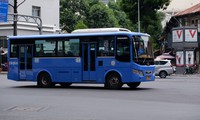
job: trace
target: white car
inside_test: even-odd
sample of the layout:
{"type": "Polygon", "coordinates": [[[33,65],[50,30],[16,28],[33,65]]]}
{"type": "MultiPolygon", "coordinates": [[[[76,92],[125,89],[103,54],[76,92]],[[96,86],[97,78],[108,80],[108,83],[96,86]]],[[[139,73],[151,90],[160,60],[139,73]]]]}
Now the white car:
{"type": "Polygon", "coordinates": [[[170,75],[174,73],[176,70],[177,69],[173,66],[172,65],[170,60],[156,60],[154,61],[155,65],[155,74],[156,76],[160,76],[160,78],[165,78],[170,75]]]}

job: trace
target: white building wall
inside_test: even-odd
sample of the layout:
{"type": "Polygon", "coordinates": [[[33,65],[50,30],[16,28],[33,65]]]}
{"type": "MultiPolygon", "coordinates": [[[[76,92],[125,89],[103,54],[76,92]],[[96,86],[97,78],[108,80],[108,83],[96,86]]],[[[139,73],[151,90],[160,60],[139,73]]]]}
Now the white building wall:
{"type": "MultiPolygon", "coordinates": [[[[28,15],[32,15],[32,6],[36,6],[41,8],[41,17],[43,24],[43,25],[48,26],[53,26],[56,28],[54,29],[59,29],[59,0],[26,0],[23,4],[18,7],[18,13],[21,14],[28,15]]],[[[24,0],[18,0],[18,3],[20,3],[24,0]]]]}
{"type": "MultiPolygon", "coordinates": [[[[26,2],[22,3],[24,0],[17,0],[18,6],[21,2],[22,4],[17,9],[19,15],[25,15],[32,16],[32,6],[40,7],[42,23],[42,34],[49,34],[58,33],[59,30],[60,32],[59,23],[59,5],[60,1],[58,0],[26,0],[24,1],[26,2]]],[[[18,22],[17,27],[17,35],[32,35],[39,34],[38,24],[37,26],[37,24],[22,22],[18,22]]],[[[0,36],[9,36],[13,35],[13,21],[9,21],[6,23],[0,23],[0,36]]],[[[13,7],[9,6],[8,12],[12,14],[14,10],[13,11],[13,7]]],[[[9,4],[13,5],[14,0],[9,0],[9,4]]],[[[11,18],[13,17],[9,17],[9,19],[11,18]]]]}

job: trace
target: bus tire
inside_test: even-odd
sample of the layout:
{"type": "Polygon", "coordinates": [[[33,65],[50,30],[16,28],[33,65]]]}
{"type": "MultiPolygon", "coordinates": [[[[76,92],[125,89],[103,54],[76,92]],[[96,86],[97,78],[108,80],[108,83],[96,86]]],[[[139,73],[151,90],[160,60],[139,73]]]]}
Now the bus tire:
{"type": "Polygon", "coordinates": [[[54,85],[52,82],[50,75],[47,73],[41,73],[38,78],[38,86],[40,87],[47,88],[55,86],[54,85]]]}
{"type": "Polygon", "coordinates": [[[141,83],[142,82],[130,82],[132,83],[127,83],[128,86],[132,89],[134,89],[138,87],[141,83]]]}
{"type": "Polygon", "coordinates": [[[73,83],[59,83],[61,87],[68,87],[73,83]]]}
{"type": "Polygon", "coordinates": [[[107,75],[106,80],[105,87],[111,89],[120,89],[122,86],[123,85],[121,79],[120,75],[116,73],[111,73],[107,75]]]}

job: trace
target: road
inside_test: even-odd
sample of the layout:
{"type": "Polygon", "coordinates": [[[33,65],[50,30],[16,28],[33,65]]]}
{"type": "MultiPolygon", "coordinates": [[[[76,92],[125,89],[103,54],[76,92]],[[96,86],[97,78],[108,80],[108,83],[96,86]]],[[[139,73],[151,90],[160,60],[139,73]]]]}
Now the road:
{"type": "Polygon", "coordinates": [[[170,76],[165,79],[161,79],[157,77],[155,82],[150,82],[142,83],[139,88],[134,90],[130,90],[125,84],[121,90],[108,90],[103,88],[103,85],[89,84],[84,85],[78,84],[74,84],[69,88],[62,88],[58,86],[54,88],[40,88],[36,87],[36,83],[30,82],[18,82],[7,80],[6,75],[4,74],[0,74],[0,120],[200,120],[200,75],[176,75],[170,76]]]}

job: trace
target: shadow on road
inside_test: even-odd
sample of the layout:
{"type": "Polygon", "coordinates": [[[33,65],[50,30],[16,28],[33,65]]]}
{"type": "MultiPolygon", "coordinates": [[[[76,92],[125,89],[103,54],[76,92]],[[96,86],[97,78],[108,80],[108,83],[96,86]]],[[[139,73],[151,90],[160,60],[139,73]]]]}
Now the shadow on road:
{"type": "Polygon", "coordinates": [[[31,89],[29,88],[34,89],[72,89],[76,90],[74,89],[91,90],[89,89],[94,90],[117,90],[115,91],[119,90],[122,91],[120,90],[133,91],[139,91],[148,90],[152,90],[156,88],[148,88],[140,87],[133,89],[130,88],[126,86],[121,87],[123,88],[117,89],[111,89],[105,88],[102,86],[89,86],[83,85],[85,86],[81,85],[73,85],[68,87],[54,86],[56,87],[47,88],[43,88],[39,87],[36,85],[25,85],[23,86],[13,86],[12,88],[27,89],[31,89]]]}

